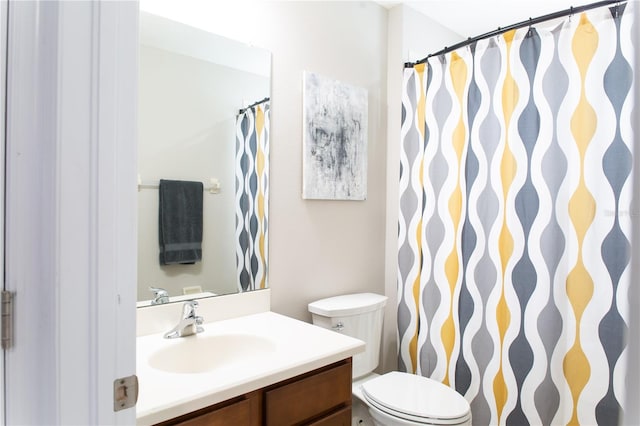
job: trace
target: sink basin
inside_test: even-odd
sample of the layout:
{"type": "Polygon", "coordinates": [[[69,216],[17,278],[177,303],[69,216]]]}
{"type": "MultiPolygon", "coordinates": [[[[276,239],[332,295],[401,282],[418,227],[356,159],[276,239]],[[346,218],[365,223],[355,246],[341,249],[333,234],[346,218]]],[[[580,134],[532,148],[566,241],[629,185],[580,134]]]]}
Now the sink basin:
{"type": "Polygon", "coordinates": [[[194,335],[166,342],[170,345],[154,351],[148,358],[149,365],[155,369],[171,373],[193,374],[206,372],[235,363],[245,361],[252,358],[261,357],[276,350],[276,343],[264,337],[248,334],[217,334],[215,335],[194,335]]]}

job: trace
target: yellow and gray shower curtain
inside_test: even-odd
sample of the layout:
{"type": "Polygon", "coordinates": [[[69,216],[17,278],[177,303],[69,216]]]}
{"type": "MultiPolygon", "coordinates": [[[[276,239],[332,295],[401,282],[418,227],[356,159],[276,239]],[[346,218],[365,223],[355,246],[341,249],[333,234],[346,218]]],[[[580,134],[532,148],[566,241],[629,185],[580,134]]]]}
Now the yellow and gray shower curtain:
{"type": "Polygon", "coordinates": [[[635,41],[632,30],[632,4],[597,9],[538,27],[514,30],[437,57],[405,70],[402,105],[398,294],[399,368],[436,379],[458,390],[471,403],[474,425],[617,424],[624,405],[627,356],[626,336],[630,308],[627,295],[631,281],[632,234],[634,185],[634,149],[632,129],[635,41]]]}
{"type": "Polygon", "coordinates": [[[270,106],[268,102],[264,102],[242,111],[236,118],[236,201],[236,269],[238,289],[244,291],[267,288],[268,242],[269,159],[269,136],[270,106]]]}

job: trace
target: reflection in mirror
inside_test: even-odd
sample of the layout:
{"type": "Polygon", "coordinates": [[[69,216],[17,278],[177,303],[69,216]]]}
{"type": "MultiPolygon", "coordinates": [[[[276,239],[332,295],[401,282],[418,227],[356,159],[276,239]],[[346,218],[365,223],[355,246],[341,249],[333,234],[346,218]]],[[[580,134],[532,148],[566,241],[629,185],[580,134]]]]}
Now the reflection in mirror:
{"type": "Polygon", "coordinates": [[[169,19],[141,11],[140,15],[138,203],[138,306],[259,289],[267,287],[269,137],[270,53],[169,19]],[[161,265],[159,261],[159,201],[158,184],[160,179],[203,182],[204,187],[202,205],[202,260],[191,264],[161,265]]]}

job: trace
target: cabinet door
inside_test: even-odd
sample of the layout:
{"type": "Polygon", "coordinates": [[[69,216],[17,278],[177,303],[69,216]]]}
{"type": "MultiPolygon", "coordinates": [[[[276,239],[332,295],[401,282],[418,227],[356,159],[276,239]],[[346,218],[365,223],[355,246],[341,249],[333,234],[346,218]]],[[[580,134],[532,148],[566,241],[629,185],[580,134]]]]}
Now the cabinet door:
{"type": "Polygon", "coordinates": [[[265,418],[267,426],[300,424],[325,413],[329,414],[333,411],[351,406],[351,364],[350,360],[334,367],[266,391],[265,396],[265,418]]]}

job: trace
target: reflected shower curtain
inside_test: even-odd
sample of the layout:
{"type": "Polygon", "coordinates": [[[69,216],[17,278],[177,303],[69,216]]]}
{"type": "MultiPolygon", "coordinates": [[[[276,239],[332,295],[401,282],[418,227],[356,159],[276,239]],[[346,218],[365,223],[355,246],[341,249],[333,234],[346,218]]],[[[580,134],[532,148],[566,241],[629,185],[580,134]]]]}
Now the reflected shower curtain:
{"type": "Polygon", "coordinates": [[[632,131],[634,46],[631,4],[597,9],[536,28],[526,28],[493,37],[405,70],[402,107],[398,290],[399,369],[434,378],[458,390],[472,405],[473,425],[617,424],[625,399],[626,335],[629,312],[627,293],[632,282],[630,266],[632,214],[634,149],[632,131]]]}
{"type": "Polygon", "coordinates": [[[243,291],[267,288],[268,242],[269,156],[269,123],[270,109],[267,101],[246,110],[237,116],[236,127],[236,267],[238,290],[243,291]]]}

